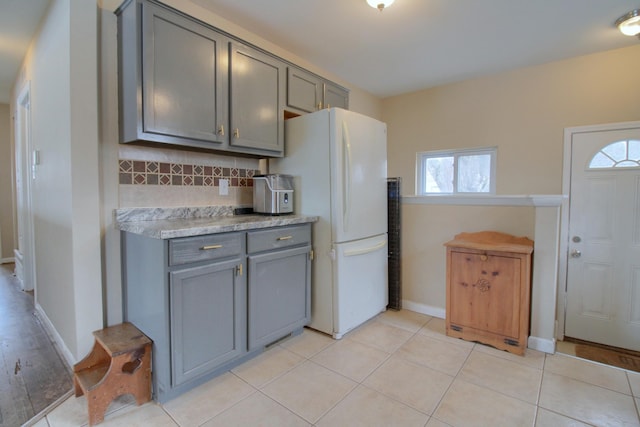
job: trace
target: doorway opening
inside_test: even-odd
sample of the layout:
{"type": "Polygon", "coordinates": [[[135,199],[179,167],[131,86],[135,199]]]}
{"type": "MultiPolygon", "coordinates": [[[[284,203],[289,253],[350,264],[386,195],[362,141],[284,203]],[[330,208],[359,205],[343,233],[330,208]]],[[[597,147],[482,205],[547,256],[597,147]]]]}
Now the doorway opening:
{"type": "Polygon", "coordinates": [[[17,247],[14,251],[16,276],[23,290],[35,290],[36,284],[34,232],[32,202],[32,180],[35,174],[34,165],[34,152],[31,139],[31,120],[30,85],[27,81],[17,97],[15,117],[15,171],[17,226],[17,247]]]}

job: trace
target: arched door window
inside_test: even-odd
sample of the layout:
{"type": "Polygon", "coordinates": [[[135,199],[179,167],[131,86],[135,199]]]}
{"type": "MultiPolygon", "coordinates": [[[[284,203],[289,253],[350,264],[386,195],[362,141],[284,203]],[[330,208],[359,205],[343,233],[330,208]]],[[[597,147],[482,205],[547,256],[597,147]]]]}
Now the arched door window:
{"type": "Polygon", "coordinates": [[[599,152],[594,155],[589,164],[589,169],[616,168],[636,168],[640,167],[640,140],[625,140],[612,143],[602,148],[599,152]]]}

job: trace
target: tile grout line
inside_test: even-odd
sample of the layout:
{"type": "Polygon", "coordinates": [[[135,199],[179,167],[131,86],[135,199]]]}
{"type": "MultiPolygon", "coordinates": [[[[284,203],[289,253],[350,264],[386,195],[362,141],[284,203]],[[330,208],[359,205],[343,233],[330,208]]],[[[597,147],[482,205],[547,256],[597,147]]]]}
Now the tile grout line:
{"type": "MultiPolygon", "coordinates": [[[[353,393],[360,386],[366,388],[410,409],[428,416],[425,426],[429,422],[431,415],[426,413],[382,392],[367,386],[364,382],[387,362],[400,348],[414,337],[431,319],[428,321],[415,331],[411,331],[392,323],[388,323],[377,318],[380,314],[369,320],[379,323],[397,328],[412,334],[405,342],[389,353],[377,347],[372,346],[367,343],[363,343],[353,339],[350,340],[371,349],[387,353],[387,357],[374,369],[360,381],[356,381],[338,372],[312,361],[319,366],[323,367],[356,383],[356,386],[351,390],[330,408],[320,416],[320,418],[313,424],[314,426],[319,422],[336,407],[353,393]]],[[[326,346],[328,347],[313,355],[315,356],[331,346],[326,346]]],[[[342,339],[348,339],[348,333],[342,339]]]]}

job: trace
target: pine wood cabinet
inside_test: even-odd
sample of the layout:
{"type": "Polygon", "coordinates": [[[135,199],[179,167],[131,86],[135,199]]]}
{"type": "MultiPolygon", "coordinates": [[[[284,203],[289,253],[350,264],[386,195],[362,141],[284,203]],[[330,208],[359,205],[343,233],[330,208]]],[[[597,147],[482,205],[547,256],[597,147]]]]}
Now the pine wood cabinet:
{"type": "Polygon", "coordinates": [[[478,233],[462,233],[455,236],[454,240],[445,243],[447,250],[447,280],[446,333],[450,336],[479,342],[520,355],[524,354],[527,343],[529,327],[531,284],[531,261],[533,249],[533,241],[525,237],[518,237],[496,232],[480,232],[478,233]]]}

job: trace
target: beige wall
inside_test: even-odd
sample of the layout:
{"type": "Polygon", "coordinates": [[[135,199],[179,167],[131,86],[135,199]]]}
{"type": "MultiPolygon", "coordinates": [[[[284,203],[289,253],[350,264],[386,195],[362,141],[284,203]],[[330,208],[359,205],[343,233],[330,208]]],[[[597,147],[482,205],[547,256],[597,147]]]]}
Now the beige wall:
{"type": "Polygon", "coordinates": [[[12,260],[14,256],[13,251],[16,246],[14,240],[14,220],[13,183],[13,153],[11,141],[11,127],[10,106],[7,104],[0,104],[0,262],[8,262],[12,260]]]}
{"type": "Polygon", "coordinates": [[[93,340],[91,332],[102,327],[101,253],[100,249],[98,165],[97,110],[96,4],[83,0],[54,0],[29,50],[13,91],[12,100],[14,104],[18,92],[29,82],[31,93],[31,139],[33,147],[40,152],[40,163],[36,170],[32,186],[35,244],[35,267],[37,279],[35,289],[35,303],[62,341],[67,359],[77,360],[90,351],[93,340]]]}
{"type": "Polygon", "coordinates": [[[636,120],[640,119],[640,103],[638,99],[640,75],[637,71],[640,66],[640,45],[518,70],[385,99],[383,103],[383,120],[388,123],[389,169],[390,176],[403,176],[404,195],[415,194],[415,157],[417,152],[442,149],[498,146],[497,176],[497,194],[559,194],[561,190],[563,128],[568,127],[636,120]]]}
{"type": "Polygon", "coordinates": [[[535,208],[529,207],[458,206],[454,207],[439,205],[418,205],[402,204],[402,256],[403,299],[422,306],[422,310],[432,314],[444,309],[446,300],[445,275],[446,251],[443,243],[453,239],[454,235],[462,231],[471,232],[487,230],[497,230],[519,236],[534,236],[535,208]]]}
{"type": "MultiPolygon", "coordinates": [[[[388,175],[403,177],[403,196],[413,195],[415,190],[415,165],[417,152],[442,149],[498,146],[497,194],[560,194],[562,190],[563,132],[565,127],[636,120],[640,119],[639,85],[640,81],[640,45],[513,71],[390,98],[383,100],[383,119],[388,125],[388,175]]],[[[460,232],[490,229],[533,238],[547,231],[537,230],[534,208],[487,207],[403,204],[403,282],[405,299],[432,312],[443,312],[445,304],[445,250],[442,244],[460,232]]],[[[554,296],[555,283],[548,283],[544,294],[554,296]]],[[[553,222],[548,220],[550,229],[555,230],[553,222]]],[[[538,218],[538,225],[545,222],[538,218]]]]}

